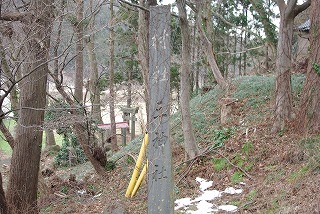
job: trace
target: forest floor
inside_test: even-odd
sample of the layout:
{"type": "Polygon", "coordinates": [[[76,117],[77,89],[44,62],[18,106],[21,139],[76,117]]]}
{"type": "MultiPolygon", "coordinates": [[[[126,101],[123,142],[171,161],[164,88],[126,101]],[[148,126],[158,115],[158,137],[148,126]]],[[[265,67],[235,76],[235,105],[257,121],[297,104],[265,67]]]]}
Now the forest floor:
{"type": "MultiPolygon", "coordinates": [[[[194,199],[200,195],[199,183],[195,178],[201,178],[214,182],[208,190],[219,190],[223,196],[208,201],[216,208],[222,205],[232,205],[237,207],[236,213],[320,213],[320,135],[314,136],[304,136],[296,134],[294,130],[294,122],[289,124],[289,128],[275,134],[271,133],[273,109],[272,105],[274,77],[244,77],[234,81],[227,94],[216,88],[204,94],[194,97],[191,103],[191,110],[194,129],[201,155],[195,160],[185,162],[182,134],[180,117],[177,113],[171,117],[171,137],[175,186],[174,190],[176,200],[187,197],[194,199]],[[234,98],[224,126],[220,125],[220,111],[223,98],[234,98]],[[232,187],[243,191],[236,194],[227,194],[225,188],[232,187]]],[[[40,181],[39,204],[42,213],[94,213],[117,214],[128,213],[132,214],[146,213],[147,207],[147,185],[145,180],[136,195],[131,198],[126,198],[125,193],[135,164],[131,156],[136,157],[141,143],[137,142],[128,145],[128,149],[123,149],[121,155],[116,154],[108,159],[117,160],[115,169],[108,172],[106,177],[99,177],[88,162],[74,167],[54,169],[52,165],[54,157],[48,153],[43,155],[41,163],[43,177],[40,181]]],[[[293,78],[294,104],[297,107],[302,89],[303,77],[297,76],[293,78]]],[[[188,207],[177,209],[175,213],[199,213],[195,204],[188,207]]],[[[8,169],[7,165],[3,165],[1,171],[6,180],[8,169]]],[[[225,211],[218,210],[214,213],[225,213],[225,211]]]]}

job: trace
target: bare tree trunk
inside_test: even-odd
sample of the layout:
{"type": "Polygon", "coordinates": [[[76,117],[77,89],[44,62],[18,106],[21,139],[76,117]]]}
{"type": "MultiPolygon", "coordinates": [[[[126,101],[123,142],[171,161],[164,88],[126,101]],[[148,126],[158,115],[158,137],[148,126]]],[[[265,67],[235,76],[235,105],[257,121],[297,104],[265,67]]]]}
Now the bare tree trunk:
{"type": "MultiPolygon", "coordinates": [[[[132,104],[132,77],[133,65],[131,65],[128,70],[127,75],[128,75],[127,88],[127,107],[130,108],[132,104]]],[[[132,59],[133,61],[133,57],[132,55],[132,59]]]]}
{"type": "Polygon", "coordinates": [[[77,0],[76,3],[77,4],[76,9],[76,15],[77,21],[75,26],[74,27],[75,32],[76,36],[76,45],[75,72],[75,86],[74,95],[78,103],[83,103],[83,15],[84,5],[83,0],[77,0]]]}
{"type": "Polygon", "coordinates": [[[105,171],[104,166],[102,166],[100,162],[96,159],[94,157],[91,151],[89,146],[90,144],[90,135],[86,129],[84,127],[85,124],[83,123],[75,123],[74,126],[74,130],[81,146],[86,156],[87,157],[97,173],[98,174],[103,176],[104,174],[105,176],[105,171]]]}
{"type": "MultiPolygon", "coordinates": [[[[13,151],[14,148],[14,142],[15,142],[14,138],[7,127],[5,125],[2,118],[0,120],[0,130],[2,133],[5,139],[8,143],[13,151]]],[[[4,113],[1,108],[0,110],[0,114],[4,114],[4,113]]]]}
{"type": "MultiPolygon", "coordinates": [[[[146,105],[147,121],[149,121],[149,90],[148,92],[149,86],[149,31],[148,33],[149,25],[149,12],[140,9],[139,11],[138,28],[138,55],[142,73],[144,86],[144,96],[146,105]]],[[[157,4],[157,0],[139,0],[139,4],[140,6],[148,8],[157,4]]]]}
{"type": "Polygon", "coordinates": [[[275,112],[275,117],[272,132],[277,132],[284,129],[286,121],[292,118],[292,98],[291,79],[291,75],[290,71],[291,67],[291,56],[293,32],[293,19],[289,22],[283,19],[280,21],[279,40],[277,53],[276,68],[277,66],[276,89],[275,112]]]}
{"type": "Polygon", "coordinates": [[[112,151],[116,151],[119,149],[117,143],[116,127],[115,114],[115,101],[116,95],[114,89],[114,59],[115,61],[114,54],[114,38],[115,36],[113,27],[114,23],[113,24],[114,15],[113,4],[113,0],[111,0],[110,3],[110,32],[109,36],[110,48],[110,64],[109,62],[110,70],[110,80],[109,84],[110,96],[109,104],[110,110],[111,133],[111,147],[112,151]]]}
{"type": "Polygon", "coordinates": [[[197,11],[198,9],[197,20],[196,20],[198,27],[198,29],[201,41],[203,42],[204,50],[206,54],[211,68],[215,79],[219,85],[223,88],[227,87],[227,83],[225,79],[224,79],[218,66],[215,57],[214,50],[212,44],[209,39],[208,39],[204,30],[202,26],[202,18],[203,2],[199,1],[197,1],[197,11]]]}
{"type": "Polygon", "coordinates": [[[48,67],[47,63],[50,43],[50,39],[52,19],[53,14],[52,1],[46,0],[40,1],[31,1],[29,8],[33,15],[25,17],[23,29],[28,36],[31,31],[33,36],[27,39],[25,51],[26,61],[31,63],[26,63],[23,68],[24,78],[21,83],[20,105],[21,107],[17,126],[16,139],[12,156],[11,163],[7,194],[7,201],[10,212],[15,213],[38,213],[37,202],[37,195],[38,175],[40,158],[42,141],[42,126],[44,118],[44,109],[46,105],[46,91],[48,67]]]}
{"type": "Polygon", "coordinates": [[[92,15],[88,28],[89,34],[90,35],[86,40],[85,42],[89,60],[90,66],[90,79],[89,83],[90,99],[92,106],[92,110],[91,112],[94,119],[96,123],[100,123],[102,122],[101,109],[100,89],[98,85],[98,68],[96,56],[95,51],[95,47],[94,43],[95,39],[94,34],[91,33],[94,31],[95,14],[93,11],[93,0],[90,0],[90,8],[92,15]]]}
{"type": "MultiPolygon", "coordinates": [[[[244,55],[243,60],[243,75],[246,75],[247,63],[247,51],[245,51],[243,55],[244,55]]],[[[247,45],[247,31],[248,25],[247,23],[245,27],[247,29],[244,32],[244,49],[246,49],[247,45]]],[[[248,17],[248,8],[245,8],[244,11],[246,19],[247,21],[248,17]]]]}
{"type": "MultiPolygon", "coordinates": [[[[148,38],[149,14],[148,12],[143,10],[139,10],[138,29],[138,53],[140,65],[143,78],[144,88],[144,97],[146,105],[147,118],[150,118],[149,117],[149,90],[148,92],[149,84],[149,75],[148,77],[149,69],[149,52],[148,43],[149,39],[148,38]]],[[[145,0],[139,0],[139,5],[144,7],[146,4],[145,5],[145,0]]],[[[148,119],[146,120],[149,121],[148,119]]]]}
{"type": "Polygon", "coordinates": [[[0,173],[0,214],[7,214],[7,205],[4,191],[3,189],[2,178],[1,171],[0,173]]]}
{"type": "Polygon", "coordinates": [[[305,133],[313,133],[315,134],[320,132],[320,39],[319,41],[320,33],[320,13],[319,15],[320,1],[311,1],[311,21],[310,46],[311,50],[310,53],[310,58],[305,82],[304,87],[302,99],[300,105],[300,110],[298,116],[298,131],[305,133]]]}
{"type": "Polygon", "coordinates": [[[190,102],[189,104],[190,96],[190,83],[191,85],[190,76],[190,66],[191,68],[190,62],[191,58],[190,51],[191,51],[190,44],[190,36],[186,11],[185,4],[185,0],[177,0],[177,6],[179,11],[181,31],[182,35],[182,57],[181,76],[181,80],[180,84],[181,90],[181,102],[182,124],[184,138],[184,142],[186,155],[186,159],[191,159],[195,157],[200,153],[197,146],[196,141],[192,127],[190,111],[190,102]]]}
{"type": "MultiPolygon", "coordinates": [[[[54,80],[54,81],[56,88],[61,95],[65,100],[71,107],[70,113],[74,115],[78,115],[80,117],[85,117],[80,113],[81,112],[76,110],[77,108],[76,107],[78,104],[74,99],[69,96],[62,86],[62,79],[59,78],[59,72],[58,49],[60,44],[61,36],[61,29],[62,25],[61,24],[63,20],[63,16],[59,16],[59,22],[60,24],[58,28],[57,38],[54,45],[53,57],[55,58],[53,67],[54,71],[51,75],[54,80]]],[[[89,146],[91,142],[89,141],[94,138],[92,136],[91,138],[91,133],[85,128],[86,124],[83,122],[78,122],[74,124],[73,131],[75,134],[79,143],[85,154],[88,159],[93,166],[98,175],[104,175],[105,173],[104,167],[101,165],[99,161],[94,158],[92,153],[90,150],[89,146]]],[[[64,4],[60,4],[60,11],[62,12],[64,9],[64,4]]]]}
{"type": "Polygon", "coordinates": [[[280,18],[279,39],[278,44],[276,66],[277,69],[276,86],[275,115],[272,130],[273,133],[277,132],[285,128],[285,123],[293,117],[292,113],[291,74],[291,59],[292,51],[293,29],[293,23],[295,16],[304,10],[310,5],[310,1],[306,2],[302,5],[296,5],[296,0],[289,0],[286,4],[283,0],[279,0],[278,5],[280,12],[280,18]]]}

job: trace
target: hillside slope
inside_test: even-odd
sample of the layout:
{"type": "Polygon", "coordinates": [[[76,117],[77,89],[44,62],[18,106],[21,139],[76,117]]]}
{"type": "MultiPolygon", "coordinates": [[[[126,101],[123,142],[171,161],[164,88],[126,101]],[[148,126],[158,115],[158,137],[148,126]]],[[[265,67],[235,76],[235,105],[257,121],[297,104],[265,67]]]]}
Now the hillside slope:
{"type": "MultiPolygon", "coordinates": [[[[300,136],[294,133],[294,128],[283,130],[275,135],[270,133],[272,122],[274,77],[253,76],[251,77],[244,77],[234,80],[228,92],[222,92],[219,88],[215,88],[205,94],[194,97],[191,103],[191,109],[194,129],[198,145],[203,154],[195,160],[189,161],[184,161],[183,140],[180,117],[178,113],[171,117],[171,139],[173,147],[173,154],[175,182],[175,193],[177,199],[188,197],[193,199],[198,196],[199,192],[197,177],[214,182],[208,190],[216,189],[224,192],[228,187],[241,188],[242,194],[231,194],[215,199],[213,203],[217,207],[221,205],[233,205],[238,207],[237,213],[320,213],[320,196],[319,192],[320,182],[320,136],[300,136]],[[220,115],[221,107],[225,102],[229,102],[224,124],[220,124],[220,115]]],[[[108,160],[117,160],[117,167],[104,178],[98,177],[91,169],[88,163],[73,168],[60,170],[45,180],[54,191],[63,192],[59,197],[55,194],[50,194],[46,197],[42,197],[41,204],[41,213],[113,213],[146,213],[146,201],[147,197],[146,182],[143,183],[135,197],[129,199],[124,196],[134,165],[132,157],[136,157],[142,141],[138,139],[108,160]],[[76,175],[76,180],[64,179],[72,172],[76,175]],[[79,193],[80,190],[86,190],[83,194],[79,193]]],[[[294,95],[294,106],[298,104],[303,82],[303,76],[296,76],[292,79],[294,95]]],[[[184,209],[180,208],[176,213],[185,213],[184,209]]],[[[196,210],[196,206],[190,206],[189,210],[196,210]]]]}

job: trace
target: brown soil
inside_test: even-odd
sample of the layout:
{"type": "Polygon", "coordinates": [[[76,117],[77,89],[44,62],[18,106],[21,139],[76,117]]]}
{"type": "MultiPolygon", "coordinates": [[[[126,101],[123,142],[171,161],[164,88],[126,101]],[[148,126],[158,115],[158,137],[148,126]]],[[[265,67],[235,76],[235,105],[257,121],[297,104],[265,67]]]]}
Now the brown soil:
{"type": "MultiPolygon", "coordinates": [[[[213,181],[213,189],[223,190],[227,187],[232,186],[240,187],[245,191],[239,195],[232,195],[222,199],[218,199],[214,204],[219,205],[224,203],[235,204],[239,207],[238,213],[320,213],[320,184],[319,157],[312,156],[311,151],[301,146],[299,142],[303,137],[296,134],[293,128],[276,135],[270,134],[271,124],[271,110],[267,110],[266,116],[259,120],[249,121],[244,128],[239,125],[238,118],[261,113],[261,109],[242,110],[238,109],[229,122],[230,127],[238,124],[238,128],[229,140],[225,142],[223,147],[204,154],[194,161],[184,162],[184,151],[181,145],[173,142],[173,161],[176,198],[193,197],[198,195],[198,185],[194,178],[199,177],[213,181]],[[215,169],[212,158],[224,158],[231,164],[220,170],[215,169]],[[243,185],[234,181],[232,177],[236,171],[241,172],[243,185]],[[245,145],[253,145],[252,149],[244,150],[245,145]],[[251,168],[246,164],[251,162],[251,168]],[[246,163],[240,163],[243,159],[246,163]]],[[[127,161],[126,156],[119,160],[115,169],[103,177],[98,176],[93,170],[89,163],[70,168],[56,169],[51,166],[53,158],[49,156],[43,156],[42,169],[54,169],[45,172],[43,180],[45,185],[40,186],[40,193],[39,206],[42,213],[131,213],[135,214],[146,213],[147,207],[146,203],[147,197],[146,183],[145,180],[134,198],[126,198],[125,193],[130,179],[134,164],[127,161]]],[[[199,142],[202,152],[214,142],[199,142]]],[[[1,166],[1,172],[7,172],[7,168],[1,166]]],[[[5,178],[8,173],[3,173],[5,178]]]]}
{"type": "MultiPolygon", "coordinates": [[[[174,144],[173,151],[176,187],[179,191],[175,198],[196,197],[199,191],[195,177],[200,177],[214,181],[213,189],[222,190],[229,186],[241,187],[244,191],[242,194],[229,196],[220,200],[215,201],[215,205],[231,202],[239,206],[238,213],[260,213],[264,212],[297,213],[319,213],[320,209],[319,205],[320,199],[319,195],[320,185],[320,173],[313,170],[306,170],[305,174],[298,173],[309,162],[307,151],[303,151],[297,142],[300,137],[289,131],[283,136],[274,137],[269,132],[270,124],[266,122],[256,126],[255,132],[246,137],[243,133],[239,132],[226,142],[224,148],[207,153],[200,157],[196,161],[184,163],[184,152],[181,146],[174,144]],[[235,160],[238,154],[247,157],[249,162],[253,163],[252,168],[244,172],[242,181],[245,185],[233,183],[231,177],[235,171],[241,171],[246,166],[238,167],[235,160]],[[212,158],[224,158],[228,159],[233,165],[218,172],[214,168],[212,158]],[[243,146],[249,139],[253,143],[254,147],[247,156],[241,152],[243,146]]],[[[48,180],[51,185],[52,194],[41,199],[40,206],[45,214],[45,207],[48,213],[111,213],[116,210],[120,213],[146,213],[146,203],[147,197],[146,182],[143,183],[136,196],[132,198],[125,198],[125,193],[134,165],[127,163],[124,159],[118,162],[116,169],[103,178],[96,175],[88,164],[76,167],[72,169],[56,171],[48,180]],[[70,182],[66,176],[72,173],[76,174],[76,181],[70,182]],[[80,194],[78,190],[85,190],[85,194],[80,194]],[[58,195],[63,189],[64,194],[58,195]],[[61,179],[63,174],[65,178],[61,179]]]]}

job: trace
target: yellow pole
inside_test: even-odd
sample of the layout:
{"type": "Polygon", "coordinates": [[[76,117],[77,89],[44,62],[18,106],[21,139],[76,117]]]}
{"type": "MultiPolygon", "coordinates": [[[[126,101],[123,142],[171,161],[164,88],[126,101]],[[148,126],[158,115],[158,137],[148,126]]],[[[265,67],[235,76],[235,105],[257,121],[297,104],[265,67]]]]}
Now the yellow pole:
{"type": "Polygon", "coordinates": [[[144,179],[145,176],[147,171],[148,161],[147,162],[144,166],[142,171],[137,181],[133,190],[131,194],[131,198],[132,197],[135,195],[141,184],[143,179],[144,179]]]}
{"type": "Polygon", "coordinates": [[[148,133],[146,132],[144,137],[142,145],[140,151],[135,167],[129,184],[126,192],[125,196],[128,197],[130,196],[134,187],[138,177],[138,173],[140,168],[142,164],[143,158],[145,155],[146,148],[148,144],[148,133]]]}

